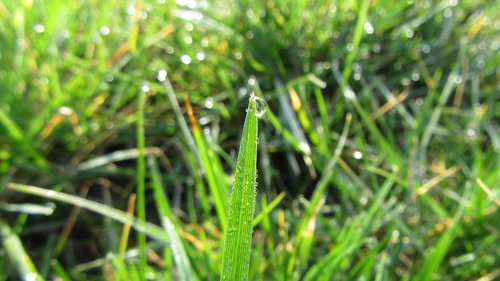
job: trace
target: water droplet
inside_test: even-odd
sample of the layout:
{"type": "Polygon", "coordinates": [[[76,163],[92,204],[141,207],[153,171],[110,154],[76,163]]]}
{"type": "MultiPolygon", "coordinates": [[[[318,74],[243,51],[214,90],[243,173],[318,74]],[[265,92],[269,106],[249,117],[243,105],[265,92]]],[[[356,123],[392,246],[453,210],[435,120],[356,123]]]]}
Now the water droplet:
{"type": "Polygon", "coordinates": [[[410,29],[406,29],[404,33],[407,38],[412,38],[414,35],[414,31],[410,29]]]}
{"type": "Polygon", "coordinates": [[[45,31],[45,27],[44,26],[40,24],[37,24],[33,26],[33,30],[37,33],[43,33],[45,31]]]}
{"type": "Polygon", "coordinates": [[[254,11],[252,9],[248,9],[246,12],[247,17],[252,18],[255,16],[254,11]]]}
{"type": "Polygon", "coordinates": [[[456,75],[453,77],[453,81],[455,84],[459,84],[463,82],[463,80],[462,76],[458,75],[456,75]]]}
{"type": "Polygon", "coordinates": [[[204,125],[208,124],[208,118],[204,117],[200,117],[202,118],[199,118],[199,121],[200,125],[204,125]]]}
{"type": "Polygon", "coordinates": [[[360,151],[354,151],[353,156],[354,158],[360,160],[358,159],[362,159],[363,155],[360,151]]]}
{"type": "Polygon", "coordinates": [[[184,38],[184,42],[189,45],[192,44],[193,41],[191,36],[185,36],[184,38]]]}
{"type": "Polygon", "coordinates": [[[110,73],[107,73],[104,78],[105,82],[109,83],[113,81],[114,80],[114,76],[110,73]]]}
{"type": "Polygon", "coordinates": [[[207,47],[209,45],[209,41],[207,37],[203,37],[201,40],[201,46],[203,47],[207,47]]]}
{"type": "Polygon", "coordinates": [[[196,55],[197,60],[202,61],[205,59],[205,55],[204,52],[198,52],[196,55]]]}
{"type": "Polygon", "coordinates": [[[364,23],[364,29],[367,34],[373,34],[374,32],[374,28],[372,23],[368,21],[364,23]]]}
{"type": "Polygon", "coordinates": [[[344,97],[349,101],[355,100],[356,98],[356,96],[352,89],[349,88],[344,91],[344,97]]]}
{"type": "Polygon", "coordinates": [[[181,58],[182,63],[186,64],[190,64],[191,62],[192,61],[190,56],[186,55],[182,55],[181,58]]]}
{"type": "Polygon", "coordinates": [[[59,114],[64,116],[68,116],[72,114],[73,112],[74,111],[70,108],[65,106],[63,106],[59,108],[58,111],[59,114]]]}
{"type": "Polygon", "coordinates": [[[212,97],[208,97],[205,99],[205,103],[204,104],[207,109],[212,109],[213,107],[213,99],[212,97]]]}
{"type": "Polygon", "coordinates": [[[141,91],[145,92],[146,93],[150,91],[150,88],[148,83],[146,82],[145,81],[141,87],[141,91]]]}
{"type": "Polygon", "coordinates": [[[157,80],[161,82],[166,80],[167,76],[167,71],[165,69],[161,69],[160,71],[159,69],[157,76],[157,80]]]}
{"type": "Polygon", "coordinates": [[[329,8],[329,12],[328,10],[329,16],[332,16],[336,13],[337,9],[336,5],[331,5],[329,8]]]}
{"type": "Polygon", "coordinates": [[[167,46],[165,49],[165,50],[167,53],[168,54],[173,54],[174,52],[174,48],[170,46],[167,46]]]}
{"type": "Polygon", "coordinates": [[[253,39],[254,37],[254,35],[252,31],[249,31],[245,33],[246,37],[249,39],[253,39]]]}
{"type": "Polygon", "coordinates": [[[420,75],[418,71],[419,70],[417,70],[413,72],[411,78],[413,81],[418,81],[420,79],[420,75]]]}
{"type": "Polygon", "coordinates": [[[353,78],[355,79],[353,80],[359,81],[361,78],[361,74],[359,73],[354,73],[353,78]]]}
{"type": "Polygon", "coordinates": [[[109,35],[110,33],[110,28],[107,26],[106,25],[102,26],[99,30],[99,33],[104,36],[109,35]]]}
{"type": "Polygon", "coordinates": [[[415,101],[415,102],[417,106],[421,106],[423,103],[423,99],[421,98],[417,98],[415,101]]]}
{"type": "MultiPolygon", "coordinates": [[[[260,141],[258,137],[256,139],[256,144],[259,144],[259,140],[260,141]]],[[[257,179],[257,175],[256,173],[256,177],[257,179]]]]}
{"type": "Polygon", "coordinates": [[[404,86],[409,86],[411,82],[412,81],[408,78],[405,78],[401,79],[401,84],[404,86]]]}
{"type": "Polygon", "coordinates": [[[431,49],[429,45],[428,44],[424,44],[422,47],[422,52],[427,54],[428,53],[429,53],[431,49]]]}
{"type": "Polygon", "coordinates": [[[448,18],[452,16],[452,9],[448,8],[446,8],[443,13],[445,18],[448,18]]]}
{"type": "Polygon", "coordinates": [[[127,8],[127,14],[130,15],[134,15],[136,12],[135,6],[131,5],[127,8]]]}
{"type": "Polygon", "coordinates": [[[379,53],[381,50],[381,45],[379,43],[375,43],[373,46],[373,52],[375,53],[379,53]]]}
{"type": "Polygon", "coordinates": [[[29,273],[24,276],[24,280],[29,281],[35,281],[37,278],[38,277],[36,273],[29,273]]]}
{"type": "Polygon", "coordinates": [[[475,130],[471,128],[467,129],[467,132],[466,132],[469,137],[473,137],[476,136],[476,130],[475,130]]]}
{"type": "Polygon", "coordinates": [[[250,100],[254,102],[255,109],[254,113],[257,118],[261,118],[265,113],[267,109],[267,103],[265,100],[258,97],[253,94],[255,93],[252,93],[250,97],[250,100]]]}
{"type": "Polygon", "coordinates": [[[303,142],[299,144],[299,146],[302,152],[303,151],[306,155],[310,155],[311,153],[311,149],[309,145],[305,142],[303,142]]]}
{"type": "Polygon", "coordinates": [[[248,79],[248,83],[250,86],[254,86],[256,82],[256,81],[255,77],[251,77],[248,79]]]}
{"type": "Polygon", "coordinates": [[[192,31],[194,28],[193,24],[188,22],[188,23],[185,24],[185,29],[188,31],[192,31]]]}
{"type": "Polygon", "coordinates": [[[361,196],[359,200],[361,205],[366,205],[368,201],[368,200],[365,196],[361,196]]]}

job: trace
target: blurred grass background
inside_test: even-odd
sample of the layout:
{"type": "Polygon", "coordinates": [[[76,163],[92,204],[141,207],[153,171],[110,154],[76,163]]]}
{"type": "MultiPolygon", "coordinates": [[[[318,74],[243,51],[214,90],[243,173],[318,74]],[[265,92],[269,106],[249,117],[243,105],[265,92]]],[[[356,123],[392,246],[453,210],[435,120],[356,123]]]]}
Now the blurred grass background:
{"type": "Polygon", "coordinates": [[[249,94],[253,91],[270,104],[265,117],[260,121],[257,202],[250,280],[494,280],[500,276],[500,217],[498,211],[500,192],[500,2],[483,0],[407,1],[348,0],[286,1],[109,1],[4,0],[0,2],[0,218],[3,247],[0,251],[0,280],[44,278],[52,280],[177,280],[181,279],[214,280],[219,279],[222,237],[242,126],[249,94]],[[166,244],[128,230],[111,215],[98,216],[78,207],[13,191],[17,184],[27,184],[84,198],[124,211],[136,216],[158,225],[162,223],[172,240],[166,244]]]}

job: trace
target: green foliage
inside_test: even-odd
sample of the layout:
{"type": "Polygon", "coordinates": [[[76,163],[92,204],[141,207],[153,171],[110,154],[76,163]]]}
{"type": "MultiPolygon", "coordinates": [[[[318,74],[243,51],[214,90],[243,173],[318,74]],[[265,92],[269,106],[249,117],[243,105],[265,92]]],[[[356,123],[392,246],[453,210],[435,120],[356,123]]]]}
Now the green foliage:
{"type": "Polygon", "coordinates": [[[266,110],[267,105],[265,101],[257,97],[252,93],[250,97],[243,129],[241,141],[236,168],[234,181],[229,208],[229,216],[227,225],[224,236],[224,242],[221,277],[221,280],[248,280],[252,243],[253,216],[255,207],[256,185],[257,172],[256,168],[257,158],[258,126],[258,117],[263,115],[266,110]]]}
{"type": "Polygon", "coordinates": [[[217,280],[228,264],[224,240],[231,229],[245,228],[230,244],[250,280],[467,280],[499,278],[500,131],[499,127],[500,1],[353,1],[300,0],[226,1],[22,1],[0,1],[0,218],[2,234],[0,253],[0,280],[28,277],[69,280],[217,280]],[[257,119],[245,120],[245,107],[252,92],[270,104],[257,132],[257,119]],[[242,161],[240,141],[247,139],[249,121],[256,126],[249,140],[251,161],[242,161]],[[243,172],[254,175],[257,168],[260,177],[245,177],[247,189],[237,188],[243,172]],[[238,209],[248,205],[244,218],[230,218],[238,209]],[[230,196],[233,182],[236,190],[246,191],[245,197],[230,196]]]}

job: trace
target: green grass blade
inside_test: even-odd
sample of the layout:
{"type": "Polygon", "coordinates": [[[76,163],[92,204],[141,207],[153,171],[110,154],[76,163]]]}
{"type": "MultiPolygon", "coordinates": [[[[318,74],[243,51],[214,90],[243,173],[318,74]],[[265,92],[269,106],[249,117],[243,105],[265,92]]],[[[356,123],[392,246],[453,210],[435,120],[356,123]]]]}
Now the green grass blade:
{"type": "Polygon", "coordinates": [[[110,218],[122,223],[128,223],[138,231],[144,233],[152,238],[166,243],[170,243],[170,239],[163,229],[153,224],[129,215],[125,212],[116,209],[109,206],[72,195],[38,187],[14,183],[9,183],[7,187],[10,189],[27,194],[28,194],[69,204],[83,208],[110,218]]]}
{"type": "Polygon", "coordinates": [[[19,280],[31,280],[40,281],[44,280],[38,272],[30,258],[24,249],[23,245],[20,239],[9,226],[4,222],[0,219],[0,238],[2,245],[6,252],[12,264],[16,269],[18,274],[19,280]]]}
{"type": "Polygon", "coordinates": [[[23,134],[21,130],[9,116],[0,108],[0,123],[4,126],[7,131],[8,135],[13,139],[17,141],[22,140],[23,138],[23,134]]]}
{"type": "MultiPolygon", "coordinates": [[[[142,220],[146,220],[145,188],[145,152],[144,109],[146,96],[146,92],[141,91],[138,96],[137,125],[136,138],[138,151],[136,176],[137,178],[137,204],[136,208],[137,212],[137,217],[142,220]]],[[[146,254],[146,238],[144,233],[139,232],[138,235],[139,261],[140,270],[145,273],[147,265],[146,254]]]]}
{"type": "Polygon", "coordinates": [[[187,253],[177,232],[171,220],[166,216],[162,216],[162,222],[163,226],[171,240],[171,246],[170,244],[173,259],[179,270],[179,279],[177,280],[190,281],[195,280],[191,265],[187,253]]]}
{"type": "Polygon", "coordinates": [[[255,190],[257,172],[256,167],[257,155],[258,117],[263,114],[266,106],[264,101],[256,97],[252,93],[250,100],[244,125],[236,167],[235,180],[230,201],[229,215],[227,227],[225,233],[221,276],[221,280],[239,280],[243,281],[248,279],[250,261],[252,234],[252,226],[255,204],[255,200],[256,188],[255,190]]]}
{"type": "Polygon", "coordinates": [[[149,158],[151,165],[151,171],[152,184],[156,206],[160,214],[163,226],[171,240],[171,252],[174,260],[179,270],[179,280],[188,280],[186,281],[194,280],[191,264],[183,244],[177,232],[175,225],[171,218],[173,218],[173,214],[171,209],[161,182],[162,182],[160,173],[155,158],[149,158]]]}
{"type": "Polygon", "coordinates": [[[352,67],[358,51],[362,37],[363,33],[363,25],[365,24],[368,11],[370,4],[371,0],[366,0],[362,2],[358,12],[358,16],[354,32],[352,43],[352,48],[348,54],[345,63],[345,67],[343,71],[342,77],[344,82],[347,82],[349,78],[352,71],[352,67]]]}

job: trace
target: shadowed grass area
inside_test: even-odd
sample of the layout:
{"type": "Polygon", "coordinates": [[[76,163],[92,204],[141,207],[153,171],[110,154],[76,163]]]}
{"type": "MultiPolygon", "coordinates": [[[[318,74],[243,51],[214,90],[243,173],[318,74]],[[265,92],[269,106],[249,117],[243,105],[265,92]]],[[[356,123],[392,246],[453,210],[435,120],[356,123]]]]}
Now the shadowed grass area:
{"type": "MultiPolygon", "coordinates": [[[[500,275],[499,199],[500,195],[500,75],[500,4],[494,1],[304,1],[154,1],[0,1],[0,219],[3,237],[0,252],[0,280],[27,278],[74,280],[215,280],[221,278],[225,234],[238,222],[252,232],[248,280],[493,280],[500,275]],[[230,220],[231,187],[238,182],[238,156],[249,96],[253,92],[269,104],[265,115],[258,123],[256,198],[248,193],[243,201],[256,203],[254,219],[230,220]]],[[[236,252],[249,245],[235,242],[236,252]]]]}

